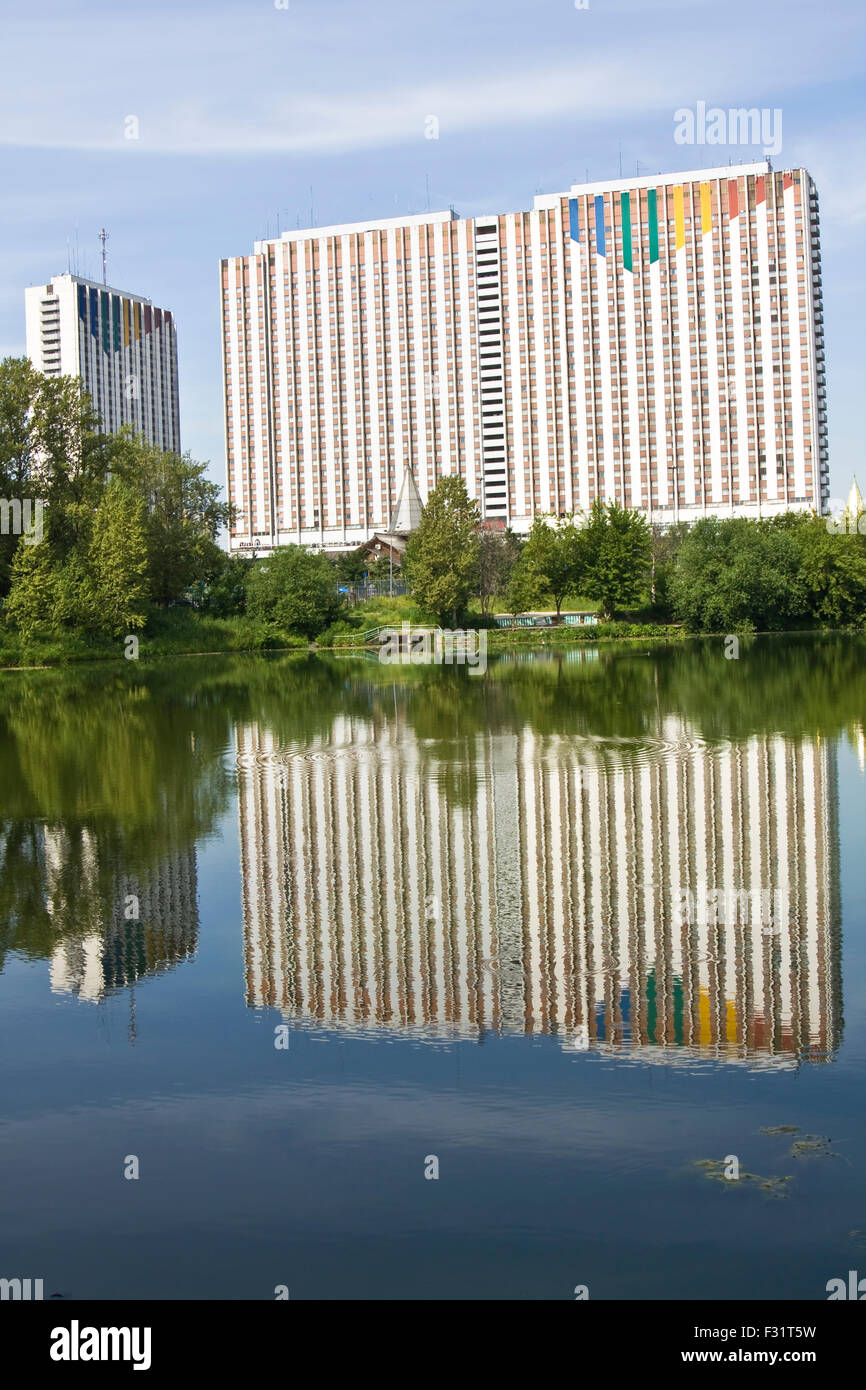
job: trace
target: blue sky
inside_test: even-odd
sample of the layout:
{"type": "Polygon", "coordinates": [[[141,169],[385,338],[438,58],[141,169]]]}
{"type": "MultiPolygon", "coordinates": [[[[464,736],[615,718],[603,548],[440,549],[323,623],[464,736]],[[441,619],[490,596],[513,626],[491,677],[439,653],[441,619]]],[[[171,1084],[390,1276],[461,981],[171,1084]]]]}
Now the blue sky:
{"type": "Polygon", "coordinates": [[[174,310],[179,328],[182,443],[223,482],[218,275],[220,257],[251,252],[255,239],[295,225],[317,225],[424,211],[450,206],[465,216],[530,207],[534,193],[558,191],[577,181],[637,172],[682,170],[761,157],[759,148],[740,146],[691,148],[674,142],[674,111],[697,104],[781,109],[783,143],[774,167],[807,166],[821,195],[832,495],[845,496],[854,471],[866,485],[863,445],[866,189],[866,7],[858,0],[589,0],[585,10],[568,0],[287,0],[146,3],[120,7],[115,0],[43,0],[38,7],[4,0],[0,82],[0,254],[0,355],[24,353],[23,289],[67,268],[68,247],[78,241],[80,272],[101,279],[98,231],[109,230],[109,281],[174,310]],[[430,115],[438,117],[439,139],[424,137],[430,115]],[[138,118],[139,139],[126,139],[129,116],[138,118]]]}

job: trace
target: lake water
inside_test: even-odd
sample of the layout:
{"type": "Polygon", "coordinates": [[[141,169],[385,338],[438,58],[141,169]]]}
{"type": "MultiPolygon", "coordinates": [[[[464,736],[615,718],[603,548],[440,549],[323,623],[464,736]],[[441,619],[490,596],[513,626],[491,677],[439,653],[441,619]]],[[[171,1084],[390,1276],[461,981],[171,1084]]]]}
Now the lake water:
{"type": "Polygon", "coordinates": [[[739,659],[726,659],[722,639],[652,649],[579,646],[492,659],[485,674],[338,657],[228,658],[0,675],[0,1276],[43,1278],[45,1291],[73,1298],[271,1298],[282,1284],[293,1298],[571,1298],[580,1284],[595,1298],[826,1298],[826,1281],[866,1265],[866,739],[866,641],[836,636],[743,640],[739,659]]]}

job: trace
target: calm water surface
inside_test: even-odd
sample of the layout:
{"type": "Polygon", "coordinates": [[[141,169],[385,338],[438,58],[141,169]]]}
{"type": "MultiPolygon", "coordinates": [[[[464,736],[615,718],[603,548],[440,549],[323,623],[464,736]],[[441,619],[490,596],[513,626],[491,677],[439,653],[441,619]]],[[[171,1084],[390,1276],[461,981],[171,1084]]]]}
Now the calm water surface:
{"type": "Polygon", "coordinates": [[[84,1298],[271,1298],[280,1283],[298,1298],[572,1298],[579,1283],[595,1298],[824,1298],[827,1280],[866,1267],[866,776],[866,643],[852,637],[744,641],[739,661],[725,660],[722,641],[650,650],[600,648],[499,658],[483,676],[443,668],[389,667],[357,658],[216,659],[0,676],[0,1276],[43,1277],[46,1291],[84,1298]],[[739,1182],[721,1173],[731,1155],[739,1161],[739,1182]],[[139,1159],[138,1181],[123,1177],[129,1155],[139,1159]]]}

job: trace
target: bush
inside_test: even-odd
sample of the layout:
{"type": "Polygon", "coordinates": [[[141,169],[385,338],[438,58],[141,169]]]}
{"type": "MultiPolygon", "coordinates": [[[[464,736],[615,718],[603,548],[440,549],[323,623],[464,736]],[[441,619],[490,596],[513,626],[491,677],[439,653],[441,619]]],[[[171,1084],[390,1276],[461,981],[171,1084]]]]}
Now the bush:
{"type": "Polygon", "coordinates": [[[337,591],[333,565],[326,555],[306,550],[299,546],[289,545],[276,550],[267,558],[256,563],[247,582],[247,612],[251,618],[267,624],[275,634],[290,632],[311,639],[344,614],[345,604],[337,591]]]}

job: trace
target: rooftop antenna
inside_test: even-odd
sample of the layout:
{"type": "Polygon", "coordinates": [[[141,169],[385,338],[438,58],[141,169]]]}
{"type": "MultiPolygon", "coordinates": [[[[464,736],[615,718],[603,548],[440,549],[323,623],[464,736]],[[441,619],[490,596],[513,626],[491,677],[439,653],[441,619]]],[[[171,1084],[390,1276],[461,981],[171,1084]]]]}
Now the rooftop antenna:
{"type": "Polygon", "coordinates": [[[426,203],[426,211],[430,213],[430,201],[429,178],[429,174],[425,174],[426,203]]]}
{"type": "Polygon", "coordinates": [[[106,245],[109,235],[103,227],[99,234],[102,248],[101,252],[103,277],[103,284],[107,286],[107,254],[106,245]]]}

